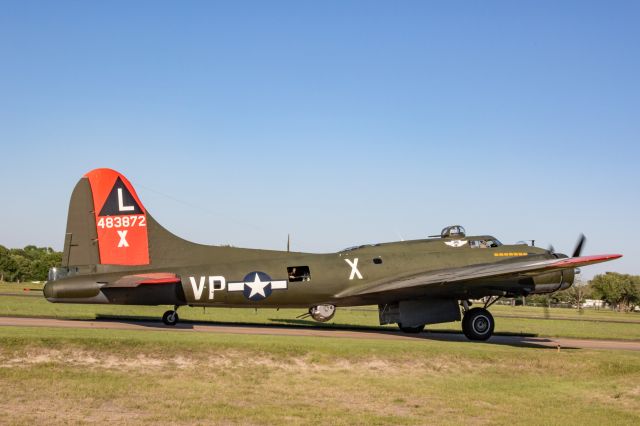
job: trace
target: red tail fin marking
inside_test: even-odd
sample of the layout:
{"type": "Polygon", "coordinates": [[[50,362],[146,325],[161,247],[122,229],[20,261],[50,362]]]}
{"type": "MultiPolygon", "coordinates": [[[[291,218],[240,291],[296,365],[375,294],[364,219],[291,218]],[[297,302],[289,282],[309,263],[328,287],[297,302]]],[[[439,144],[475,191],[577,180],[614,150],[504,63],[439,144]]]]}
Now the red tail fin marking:
{"type": "Polygon", "coordinates": [[[149,264],[149,254],[146,210],[140,201],[132,185],[122,174],[110,169],[103,168],[93,170],[85,175],[89,180],[92,191],[97,231],[100,260],[100,264],[129,265],[144,265],[149,264]]]}

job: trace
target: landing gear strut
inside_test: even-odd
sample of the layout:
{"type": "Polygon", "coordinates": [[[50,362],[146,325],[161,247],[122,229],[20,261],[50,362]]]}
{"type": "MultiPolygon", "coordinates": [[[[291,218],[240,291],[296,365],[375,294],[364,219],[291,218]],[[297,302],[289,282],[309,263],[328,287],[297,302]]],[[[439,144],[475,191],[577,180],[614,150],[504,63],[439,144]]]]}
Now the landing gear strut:
{"type": "Polygon", "coordinates": [[[492,336],[495,324],[495,320],[487,308],[500,299],[501,295],[495,298],[489,298],[487,299],[483,308],[475,308],[469,309],[469,304],[466,300],[462,302],[463,310],[462,331],[468,339],[478,341],[486,341],[492,336]]]}
{"type": "Polygon", "coordinates": [[[170,326],[174,326],[178,323],[179,319],[177,312],[179,305],[175,305],[173,310],[169,310],[165,312],[162,318],[163,323],[170,326]]]}

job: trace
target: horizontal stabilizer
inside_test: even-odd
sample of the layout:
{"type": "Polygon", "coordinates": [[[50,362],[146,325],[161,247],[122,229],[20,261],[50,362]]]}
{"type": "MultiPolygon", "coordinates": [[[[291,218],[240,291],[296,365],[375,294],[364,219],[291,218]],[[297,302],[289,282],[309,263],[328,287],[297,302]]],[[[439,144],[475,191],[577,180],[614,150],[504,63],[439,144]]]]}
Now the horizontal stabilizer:
{"type": "Polygon", "coordinates": [[[180,278],[176,275],[172,273],[144,273],[146,274],[127,275],[120,278],[115,282],[107,284],[105,287],[110,288],[130,288],[142,285],[153,285],[172,284],[176,284],[181,282],[180,278]]]}

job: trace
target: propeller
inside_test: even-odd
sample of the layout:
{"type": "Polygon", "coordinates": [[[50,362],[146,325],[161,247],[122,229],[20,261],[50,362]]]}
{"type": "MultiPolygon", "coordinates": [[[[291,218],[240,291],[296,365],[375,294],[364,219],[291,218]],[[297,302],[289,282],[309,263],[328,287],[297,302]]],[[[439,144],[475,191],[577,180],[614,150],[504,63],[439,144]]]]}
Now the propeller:
{"type": "Polygon", "coordinates": [[[571,257],[579,257],[582,251],[585,241],[586,243],[586,238],[584,234],[580,234],[580,236],[573,253],[571,257]]]}
{"type": "MultiPolygon", "coordinates": [[[[586,239],[585,235],[581,233],[579,237],[574,250],[571,257],[578,257],[580,256],[585,243],[586,239]]],[[[544,305],[544,318],[550,318],[550,314],[549,310],[551,302],[551,295],[547,295],[547,299],[544,305]]],[[[556,254],[553,245],[549,245],[548,251],[552,254],[556,254]]]]}
{"type": "MultiPolygon", "coordinates": [[[[586,241],[586,239],[585,235],[581,233],[578,239],[578,241],[573,252],[572,257],[579,257],[581,254],[583,248],[586,241]]],[[[554,246],[550,244],[548,250],[551,254],[555,254],[555,250],[554,246]]]]}

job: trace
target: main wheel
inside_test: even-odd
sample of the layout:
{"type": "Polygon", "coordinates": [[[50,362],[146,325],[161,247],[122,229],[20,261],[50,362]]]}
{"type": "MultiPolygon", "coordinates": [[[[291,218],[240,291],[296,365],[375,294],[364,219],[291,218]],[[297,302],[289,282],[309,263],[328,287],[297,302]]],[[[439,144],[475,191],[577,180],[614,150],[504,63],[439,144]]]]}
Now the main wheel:
{"type": "Polygon", "coordinates": [[[400,323],[398,323],[398,325],[401,331],[405,333],[416,334],[420,333],[424,330],[425,326],[424,324],[417,326],[412,327],[404,326],[400,323]]]}
{"type": "Polygon", "coordinates": [[[482,341],[488,340],[493,334],[495,322],[493,317],[489,311],[483,308],[473,308],[465,313],[462,322],[462,330],[466,337],[471,340],[482,341]]]}
{"type": "Polygon", "coordinates": [[[174,326],[178,323],[179,319],[177,312],[173,310],[170,310],[165,312],[162,318],[163,323],[167,325],[174,326]]]}

